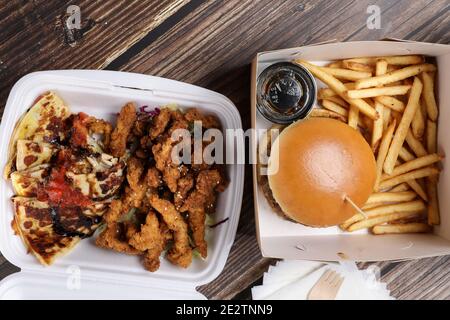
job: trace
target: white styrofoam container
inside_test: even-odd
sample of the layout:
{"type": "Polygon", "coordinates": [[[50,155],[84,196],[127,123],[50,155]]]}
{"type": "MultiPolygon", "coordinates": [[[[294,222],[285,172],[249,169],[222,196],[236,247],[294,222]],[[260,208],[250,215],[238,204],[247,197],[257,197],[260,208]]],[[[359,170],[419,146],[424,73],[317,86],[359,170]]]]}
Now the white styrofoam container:
{"type": "MultiPolygon", "coordinates": [[[[236,233],[242,201],[244,170],[244,165],[228,165],[227,169],[230,181],[228,188],[218,196],[217,210],[214,217],[217,222],[229,217],[227,222],[208,232],[208,258],[204,260],[194,258],[191,266],[185,270],[171,264],[165,259],[161,257],[161,268],[152,274],[144,269],[139,257],[126,255],[96,247],[92,237],[80,242],[71,253],[59,259],[51,267],[43,267],[32,254],[28,254],[20,238],[14,235],[11,226],[13,215],[13,208],[10,200],[14,193],[10,181],[0,180],[0,250],[4,257],[13,264],[21,268],[21,272],[7,277],[0,282],[0,299],[205,299],[194,289],[198,286],[210,282],[220,274],[225,264],[236,233]],[[80,275],[80,285],[70,285],[75,272],[80,275]]],[[[197,107],[204,112],[214,114],[219,118],[224,129],[242,129],[240,114],[232,102],[222,95],[200,87],[172,80],[139,74],[109,71],[85,70],[63,70],[31,73],[21,78],[11,90],[4,112],[0,128],[0,167],[4,168],[7,161],[8,141],[18,119],[32,104],[37,97],[44,92],[51,90],[57,93],[70,108],[71,112],[85,112],[96,117],[113,121],[122,106],[132,100],[139,106],[157,107],[174,102],[181,108],[197,107]]]]}
{"type": "MultiPolygon", "coordinates": [[[[357,57],[419,54],[435,58],[438,68],[437,86],[440,111],[438,126],[438,151],[448,156],[442,161],[443,169],[440,175],[438,190],[440,205],[441,225],[434,228],[434,234],[413,234],[374,236],[363,230],[351,233],[344,232],[337,227],[323,228],[313,228],[289,221],[274,213],[265,198],[256,180],[256,165],[253,166],[255,213],[257,236],[263,256],[277,258],[307,260],[336,261],[343,260],[366,261],[399,260],[444,255],[450,254],[450,199],[447,195],[450,189],[450,138],[450,90],[445,89],[450,82],[450,45],[397,41],[361,41],[341,43],[325,43],[302,47],[258,53],[253,62],[252,67],[251,103],[252,107],[252,127],[256,129],[266,129],[272,125],[256,110],[256,83],[258,75],[269,65],[282,61],[291,61],[299,58],[321,64],[334,60],[357,57]]],[[[325,85],[317,80],[318,88],[325,85]]],[[[252,152],[256,152],[256,143],[252,152]]]]}

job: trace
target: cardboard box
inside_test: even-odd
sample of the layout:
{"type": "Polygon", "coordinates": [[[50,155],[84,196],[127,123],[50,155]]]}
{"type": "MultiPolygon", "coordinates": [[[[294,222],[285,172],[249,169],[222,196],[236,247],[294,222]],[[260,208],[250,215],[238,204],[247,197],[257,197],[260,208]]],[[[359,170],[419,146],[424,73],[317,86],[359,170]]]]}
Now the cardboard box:
{"type": "MultiPolygon", "coordinates": [[[[333,60],[356,57],[418,54],[435,57],[438,68],[437,85],[440,114],[438,124],[438,141],[439,151],[448,155],[443,161],[443,170],[440,176],[438,191],[440,201],[441,225],[434,228],[434,234],[413,234],[374,236],[366,230],[350,233],[341,231],[338,227],[324,228],[312,228],[286,220],[272,211],[257,183],[256,165],[253,165],[254,198],[258,240],[263,256],[276,258],[333,261],[345,260],[362,261],[400,260],[445,255],[450,254],[450,198],[447,194],[450,190],[450,138],[450,90],[439,90],[450,83],[450,46],[446,45],[400,41],[370,41],[339,43],[330,43],[259,53],[253,61],[252,70],[251,102],[252,108],[252,127],[258,129],[268,128],[271,124],[259,114],[256,108],[256,82],[258,75],[268,66],[279,61],[289,61],[299,58],[320,64],[333,60]]],[[[256,152],[257,146],[254,142],[252,151],[256,152]]],[[[318,79],[318,88],[324,86],[318,79]]]]}

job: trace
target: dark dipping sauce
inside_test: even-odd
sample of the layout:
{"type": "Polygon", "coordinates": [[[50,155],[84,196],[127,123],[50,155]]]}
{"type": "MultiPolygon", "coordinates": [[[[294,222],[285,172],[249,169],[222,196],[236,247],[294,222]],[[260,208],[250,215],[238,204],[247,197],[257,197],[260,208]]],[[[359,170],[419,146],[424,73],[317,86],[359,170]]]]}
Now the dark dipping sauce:
{"type": "Polygon", "coordinates": [[[289,124],[296,120],[305,118],[313,108],[316,100],[317,89],[314,77],[303,66],[288,62],[280,62],[270,66],[263,71],[258,78],[257,83],[257,109],[266,119],[272,122],[282,124],[289,124]]]}

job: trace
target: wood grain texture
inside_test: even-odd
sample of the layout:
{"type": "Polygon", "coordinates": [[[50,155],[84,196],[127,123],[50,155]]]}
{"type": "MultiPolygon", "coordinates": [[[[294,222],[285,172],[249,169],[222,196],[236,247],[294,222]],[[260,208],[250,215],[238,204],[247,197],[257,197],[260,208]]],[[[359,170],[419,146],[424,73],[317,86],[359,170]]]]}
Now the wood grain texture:
{"type": "MultiPolygon", "coordinates": [[[[11,85],[29,71],[66,68],[104,68],[156,75],[196,84],[219,92],[229,97],[239,109],[245,129],[250,127],[250,63],[257,52],[298,46],[336,39],[340,41],[365,40],[376,40],[388,37],[449,44],[450,40],[449,0],[330,0],[308,1],[289,0],[167,1],[72,1],[81,7],[83,16],[97,21],[95,25],[74,48],[66,45],[61,37],[57,24],[66,7],[66,1],[46,1],[38,0],[31,3],[26,1],[9,1],[0,10],[0,106],[3,106],[11,85]],[[374,4],[381,8],[381,30],[370,30],[366,28],[367,7],[374,4]],[[161,31],[157,27],[171,19],[171,23],[161,31]]],[[[210,298],[248,298],[248,290],[241,292],[260,278],[272,260],[261,258],[255,234],[251,169],[248,165],[246,169],[244,196],[238,232],[224,271],[217,279],[198,290],[210,298]]],[[[449,298],[450,258],[436,258],[398,263],[379,262],[384,277],[396,297],[414,299],[449,298]],[[436,272],[434,277],[427,276],[436,272]]],[[[8,263],[0,263],[0,278],[13,271],[8,263]]]]}
{"type": "Polygon", "coordinates": [[[6,96],[14,82],[27,73],[40,70],[59,69],[75,69],[80,68],[97,69],[105,66],[183,7],[189,0],[166,0],[156,1],[142,0],[98,1],[80,0],[68,2],[39,0],[31,1],[3,1],[0,10],[0,37],[2,41],[0,45],[0,105],[2,110],[5,102],[6,96]],[[65,38],[64,19],[69,4],[80,6],[82,22],[91,21],[93,25],[82,36],[73,47],[68,44],[65,38]]]}

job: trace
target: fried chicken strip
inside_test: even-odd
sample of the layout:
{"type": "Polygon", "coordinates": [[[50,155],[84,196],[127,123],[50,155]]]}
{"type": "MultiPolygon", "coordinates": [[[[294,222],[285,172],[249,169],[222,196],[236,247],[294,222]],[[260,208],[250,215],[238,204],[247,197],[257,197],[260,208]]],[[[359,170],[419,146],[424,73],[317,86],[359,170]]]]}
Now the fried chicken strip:
{"type": "Polygon", "coordinates": [[[149,135],[152,140],[156,138],[164,132],[171,118],[171,114],[170,109],[166,108],[163,108],[158,115],[155,116],[153,120],[153,124],[151,128],[150,127],[149,135]]]}
{"type": "Polygon", "coordinates": [[[110,153],[116,157],[120,157],[124,155],[126,150],[126,145],[129,134],[132,129],[137,117],[136,112],[136,108],[134,103],[127,103],[121,110],[117,120],[116,126],[111,135],[110,148],[110,153]]]}
{"type": "Polygon", "coordinates": [[[174,235],[174,244],[168,253],[168,259],[174,264],[186,268],[192,263],[192,250],[189,244],[188,227],[180,213],[176,210],[174,205],[169,201],[160,198],[155,194],[149,194],[149,201],[153,208],[161,214],[164,221],[167,225],[174,235]]]}
{"type": "Polygon", "coordinates": [[[177,182],[181,175],[178,167],[173,167],[171,159],[171,154],[173,146],[173,141],[169,136],[163,143],[159,143],[153,146],[152,149],[156,163],[156,168],[163,173],[163,179],[166,184],[171,192],[176,192],[177,188],[177,182]]]}
{"type": "Polygon", "coordinates": [[[187,121],[192,122],[197,121],[201,121],[202,123],[202,127],[208,129],[213,128],[220,129],[220,123],[218,119],[215,116],[211,115],[205,115],[200,112],[197,108],[191,108],[186,112],[184,116],[187,121]]]}
{"type": "Polygon", "coordinates": [[[129,240],[129,244],[135,248],[141,251],[146,251],[144,258],[144,265],[146,269],[153,272],[159,269],[160,263],[160,257],[161,253],[164,249],[166,242],[162,233],[160,229],[160,224],[156,215],[154,212],[149,212],[146,217],[145,224],[141,225],[141,230],[133,235],[129,240]]]}
{"type": "Polygon", "coordinates": [[[100,247],[110,249],[127,254],[134,255],[138,255],[142,253],[131,246],[126,242],[119,239],[120,231],[119,220],[123,213],[123,208],[121,200],[113,200],[110,205],[109,211],[105,214],[104,219],[106,225],[106,229],[97,237],[96,241],[96,245],[100,247]]]}
{"type": "Polygon", "coordinates": [[[141,205],[148,187],[145,177],[143,177],[144,169],[143,163],[139,158],[131,157],[127,163],[127,179],[129,186],[125,186],[125,196],[123,201],[125,210],[127,211],[133,207],[138,209],[141,205]]]}
{"type": "Polygon", "coordinates": [[[215,189],[221,182],[221,176],[218,170],[205,170],[200,172],[198,176],[197,175],[195,190],[191,192],[180,210],[182,212],[188,211],[189,215],[189,224],[193,234],[193,239],[197,249],[203,258],[207,258],[207,243],[205,239],[205,230],[206,206],[212,201],[211,198],[215,199],[215,189]]]}
{"type": "Polygon", "coordinates": [[[177,210],[180,209],[184,202],[190,190],[193,188],[194,184],[194,180],[191,174],[189,174],[184,177],[180,178],[177,183],[177,190],[175,194],[174,195],[174,203],[177,210]]]}

